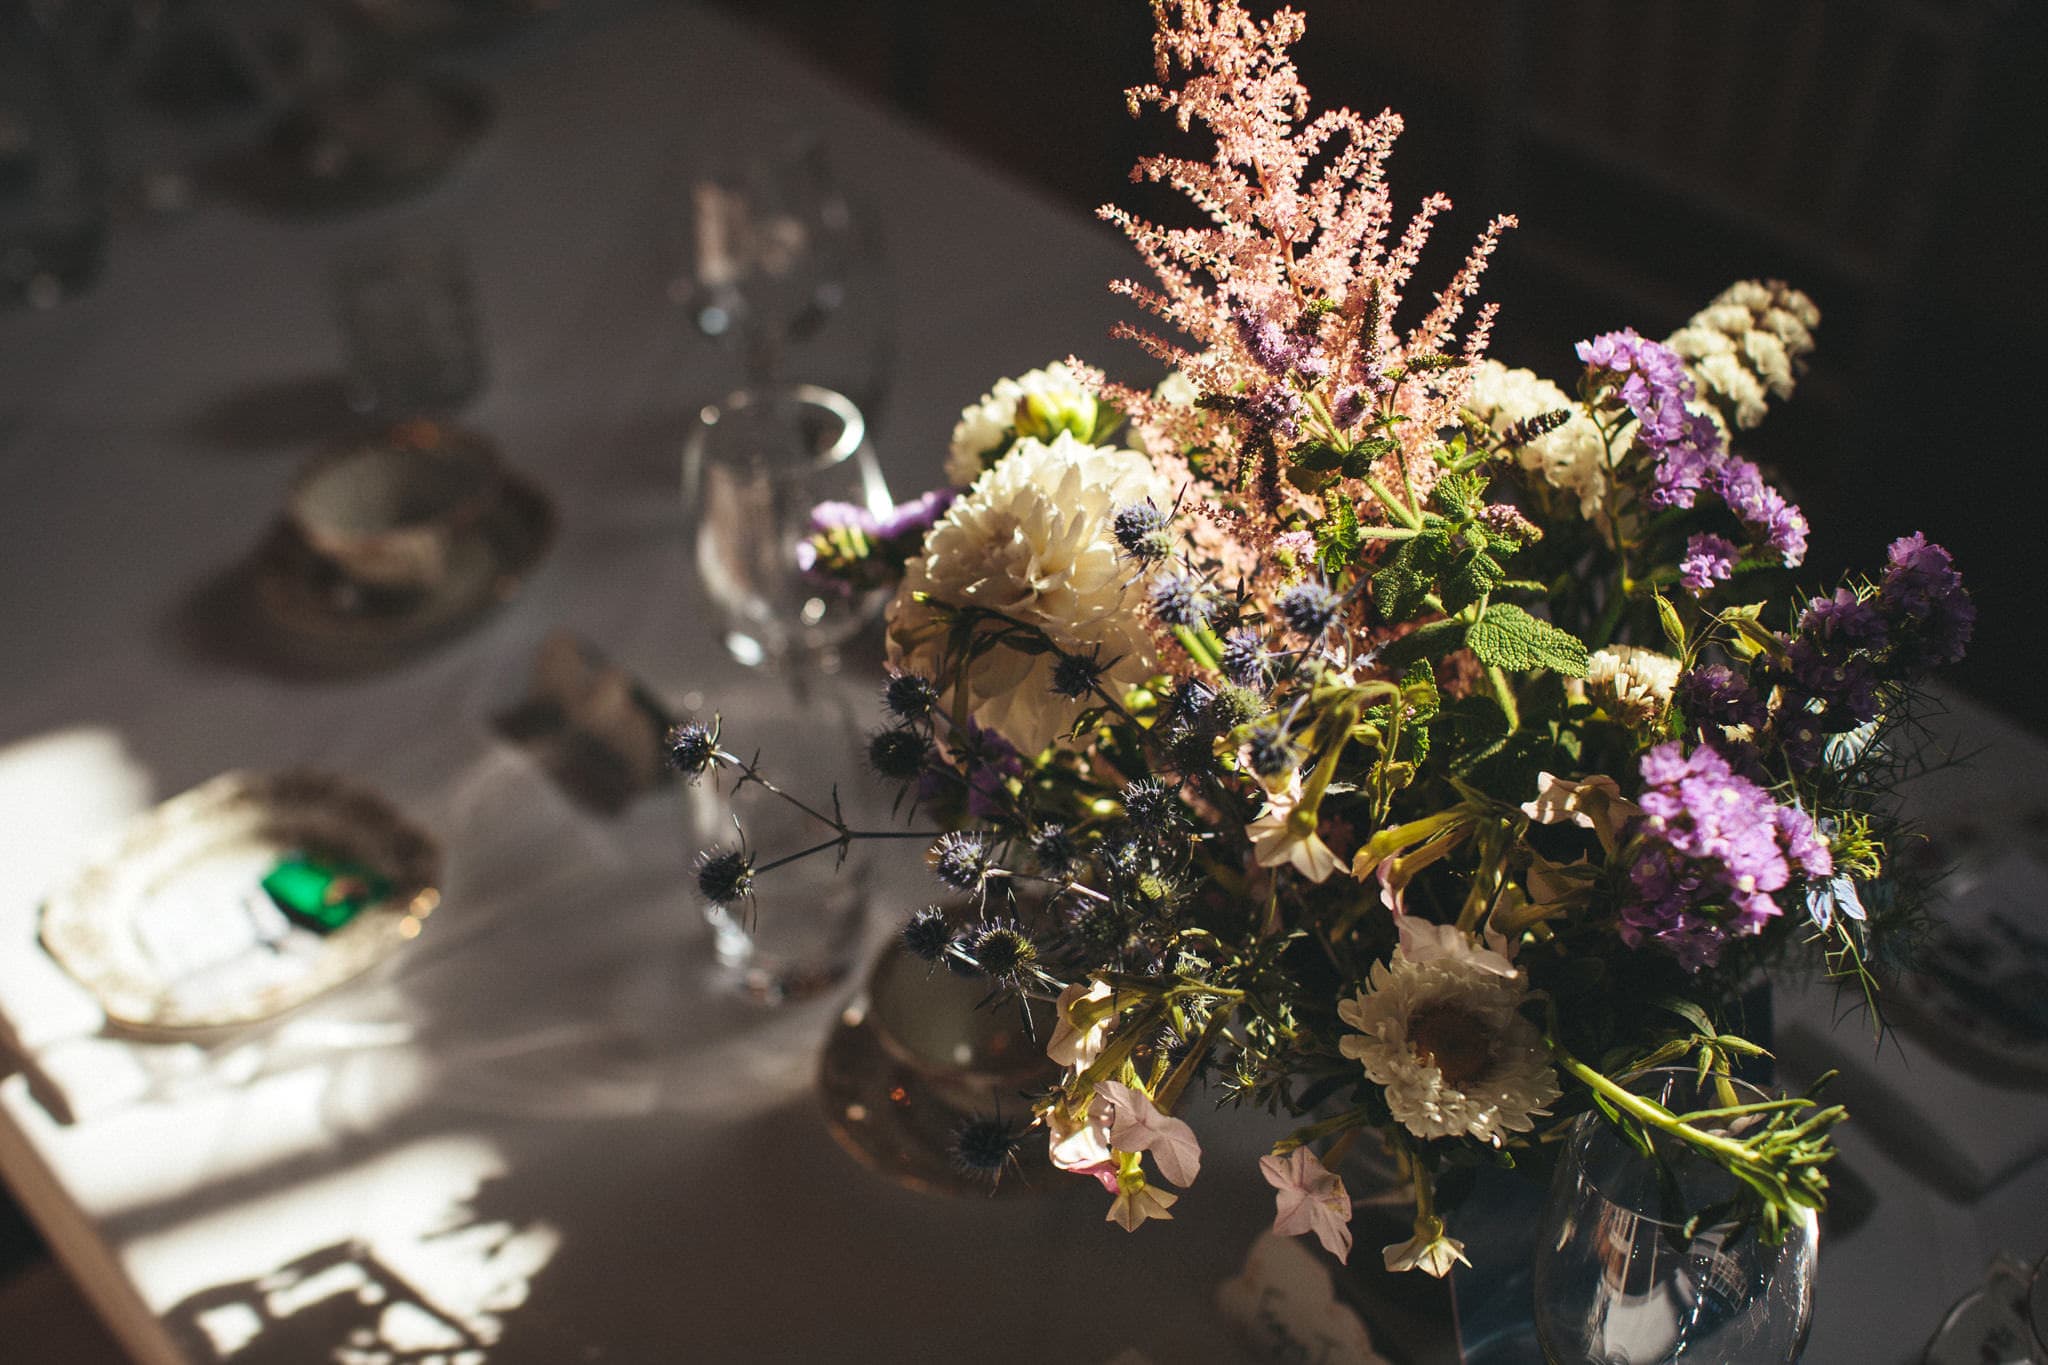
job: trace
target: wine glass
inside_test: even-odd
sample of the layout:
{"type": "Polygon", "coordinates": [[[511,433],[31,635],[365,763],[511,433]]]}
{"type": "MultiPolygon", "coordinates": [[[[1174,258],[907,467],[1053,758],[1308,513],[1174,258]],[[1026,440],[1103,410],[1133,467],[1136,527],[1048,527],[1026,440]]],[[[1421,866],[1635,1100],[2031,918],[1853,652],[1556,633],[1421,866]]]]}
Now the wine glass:
{"type": "Polygon", "coordinates": [[[823,143],[812,134],[798,134],[773,142],[764,152],[756,144],[698,165],[670,224],[668,295],[686,308],[697,333],[739,357],[748,388],[765,388],[791,381],[820,385],[848,395],[872,420],[894,343],[881,250],[872,231],[834,179],[823,143]]]}
{"type": "MultiPolygon", "coordinates": [[[[1536,1325],[1548,1360],[1563,1365],[1666,1365],[1681,1361],[1720,1365],[1784,1365],[1799,1358],[1810,1324],[1819,1232],[1811,1209],[1787,1221],[1782,1242],[1763,1241],[1759,1224],[1726,1210],[1741,1187],[1725,1169],[1681,1142],[1653,1134],[1654,1159],[1643,1155],[1597,1113],[1588,1112],[1574,1125],[1559,1163],[1538,1239],[1534,1272],[1536,1325]],[[1696,1227],[1688,1234],[1687,1221],[1709,1210],[1696,1227]]],[[[1632,1079],[1630,1089],[1679,1113],[1724,1106],[1715,1082],[1684,1068],[1658,1068],[1632,1079]]],[[[1744,1082],[1732,1081],[1741,1104],[1774,1098],[1744,1082]]],[[[1755,1116],[1727,1120],[1732,1130],[1755,1116]]]]}
{"type": "Polygon", "coordinates": [[[837,668],[836,649],[880,609],[884,593],[858,590],[812,573],[802,553],[817,525],[813,514],[824,504],[850,505],[880,518],[892,505],[860,412],[847,397],[814,385],[740,391],[701,411],[683,449],[683,502],[694,536],[694,559],[704,587],[725,618],[723,641],[734,658],[746,665],[799,662],[825,673],[837,668]]]}

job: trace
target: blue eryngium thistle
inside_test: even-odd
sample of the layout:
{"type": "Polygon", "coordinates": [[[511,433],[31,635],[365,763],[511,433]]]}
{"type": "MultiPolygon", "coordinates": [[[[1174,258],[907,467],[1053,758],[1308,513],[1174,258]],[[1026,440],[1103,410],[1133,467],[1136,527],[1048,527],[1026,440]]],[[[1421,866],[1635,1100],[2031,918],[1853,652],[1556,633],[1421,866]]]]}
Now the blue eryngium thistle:
{"type": "Polygon", "coordinates": [[[1000,981],[1013,983],[1038,957],[1037,947],[1019,925],[1012,921],[1001,920],[987,923],[971,933],[967,947],[968,954],[983,973],[1000,981]]]}
{"type": "Polygon", "coordinates": [[[890,714],[905,722],[912,722],[925,718],[938,706],[938,693],[929,679],[913,673],[894,673],[888,678],[883,691],[883,704],[890,714]]]}
{"type": "Polygon", "coordinates": [[[1185,813],[1175,791],[1158,779],[1148,778],[1130,783],[1121,794],[1125,813],[1133,826],[1144,833],[1156,835],[1171,832],[1184,823],[1185,813]]]}
{"type": "Polygon", "coordinates": [[[1270,682],[1270,667],[1261,637],[1254,630],[1242,629],[1230,633],[1224,640],[1219,662],[1225,677],[1238,686],[1246,688],[1262,688],[1270,682]]]}
{"type": "Polygon", "coordinates": [[[1173,550],[1170,528],[1170,516],[1148,500],[1123,506],[1115,512],[1112,523],[1112,532],[1123,554],[1134,561],[1146,564],[1155,564],[1164,560],[1173,550]]]}
{"type": "Polygon", "coordinates": [[[907,781],[916,778],[924,768],[928,747],[923,736],[910,729],[895,728],[880,731],[871,736],[868,747],[868,762],[875,772],[884,778],[897,781],[907,781]]]}
{"type": "Polygon", "coordinates": [[[715,766],[719,758],[717,721],[709,725],[694,721],[671,727],[664,738],[670,766],[687,780],[693,781],[715,766]]]}
{"type": "Polygon", "coordinates": [[[1054,666],[1051,677],[1051,688],[1058,695],[1069,700],[1080,700],[1093,694],[1106,667],[1095,654],[1085,655],[1068,653],[1060,656],[1054,666]]]}
{"type": "Polygon", "coordinates": [[[1190,574],[1171,574],[1157,580],[1150,589],[1149,602],[1154,615],[1166,626],[1198,629],[1207,623],[1212,612],[1212,605],[1201,583],[1190,574]]]}
{"type": "Polygon", "coordinates": [[[949,1148],[955,1165],[963,1174],[997,1184],[1005,1171],[1015,1166],[1025,1129],[1021,1125],[998,1116],[976,1116],[965,1119],[955,1130],[949,1148]]]}
{"type": "Polygon", "coordinates": [[[921,960],[935,964],[942,959],[953,939],[953,930],[944,913],[939,907],[929,906],[917,912],[903,927],[900,936],[905,950],[921,960]]]}
{"type": "Polygon", "coordinates": [[[990,855],[986,842],[980,834],[972,831],[953,831],[944,834],[931,846],[930,857],[934,873],[942,883],[958,891],[973,891],[979,889],[988,871],[990,855]]]}
{"type": "Polygon", "coordinates": [[[1281,777],[1294,769],[1299,763],[1299,752],[1278,725],[1264,725],[1255,729],[1249,737],[1247,744],[1249,759],[1254,773],[1263,778],[1273,779],[1281,777]]]}
{"type": "Polygon", "coordinates": [[[1311,580],[1290,587],[1280,594],[1276,603],[1279,613],[1288,626],[1297,633],[1312,640],[1319,638],[1336,624],[1343,600],[1322,583],[1311,580]]]}
{"type": "Polygon", "coordinates": [[[707,901],[722,906],[752,896],[754,875],[752,858],[744,849],[730,850],[707,850],[699,854],[697,865],[697,881],[700,892],[707,901]]]}
{"type": "Polygon", "coordinates": [[[1041,872],[1050,877],[1065,877],[1073,871],[1080,861],[1080,846],[1064,825],[1054,823],[1042,826],[1030,836],[1033,857],[1041,872]]]}

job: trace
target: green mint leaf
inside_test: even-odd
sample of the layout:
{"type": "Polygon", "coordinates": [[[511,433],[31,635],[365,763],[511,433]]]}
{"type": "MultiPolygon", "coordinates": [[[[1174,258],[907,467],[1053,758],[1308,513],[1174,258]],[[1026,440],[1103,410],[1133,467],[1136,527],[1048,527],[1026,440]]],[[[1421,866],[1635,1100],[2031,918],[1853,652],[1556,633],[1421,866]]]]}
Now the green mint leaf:
{"type": "Polygon", "coordinates": [[[1495,603],[1468,632],[1467,643],[1481,663],[1517,672],[1542,667],[1570,677],[1585,677],[1588,665],[1587,647],[1573,635],[1509,603],[1495,603]]]}

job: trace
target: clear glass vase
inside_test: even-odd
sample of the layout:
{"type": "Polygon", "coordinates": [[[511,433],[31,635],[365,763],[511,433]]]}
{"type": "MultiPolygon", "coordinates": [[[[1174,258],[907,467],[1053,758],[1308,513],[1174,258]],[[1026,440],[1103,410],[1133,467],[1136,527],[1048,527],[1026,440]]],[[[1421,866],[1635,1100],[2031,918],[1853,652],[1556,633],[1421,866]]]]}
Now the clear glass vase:
{"type": "MultiPolygon", "coordinates": [[[[1738,1183],[1725,1170],[1676,1140],[1658,1139],[1655,1159],[1643,1155],[1595,1112],[1575,1124],[1558,1167],[1538,1239],[1534,1268],[1536,1325],[1546,1358],[1555,1365],[1655,1365],[1681,1361],[1717,1365],[1779,1365],[1799,1359],[1810,1324],[1819,1234],[1811,1212],[1790,1221],[1781,1243],[1766,1243],[1757,1224],[1722,1209],[1734,1200],[1738,1183]]],[[[1691,1069],[1655,1069],[1635,1077],[1629,1088],[1679,1113],[1725,1105],[1726,1101],[1712,1080],[1703,1087],[1691,1069]]],[[[1738,1103],[1753,1103],[1774,1097],[1736,1080],[1738,1103]]]]}

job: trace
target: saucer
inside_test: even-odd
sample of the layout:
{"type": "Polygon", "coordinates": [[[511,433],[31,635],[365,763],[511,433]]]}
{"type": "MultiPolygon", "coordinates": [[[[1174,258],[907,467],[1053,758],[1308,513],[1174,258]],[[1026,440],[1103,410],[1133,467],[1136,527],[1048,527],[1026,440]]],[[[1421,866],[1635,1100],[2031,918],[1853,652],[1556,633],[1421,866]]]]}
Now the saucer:
{"type": "Polygon", "coordinates": [[[515,595],[552,544],[556,519],[552,502],[538,486],[507,471],[489,515],[450,545],[445,575],[434,588],[402,596],[370,592],[351,583],[331,563],[316,556],[289,524],[281,521],[257,551],[252,566],[256,602],[284,648],[297,660],[343,669],[380,667],[463,632],[515,595]]]}
{"type": "Polygon", "coordinates": [[[113,1025],[144,1036],[185,1037],[255,1023],[296,1007],[370,969],[417,935],[438,902],[438,846],[382,799],[323,773],[225,773],[138,816],[115,845],[45,902],[40,939],[50,955],[95,996],[113,1025]],[[324,934],[281,911],[266,890],[265,879],[293,861],[317,858],[362,871],[378,890],[344,923],[324,934]]]}

